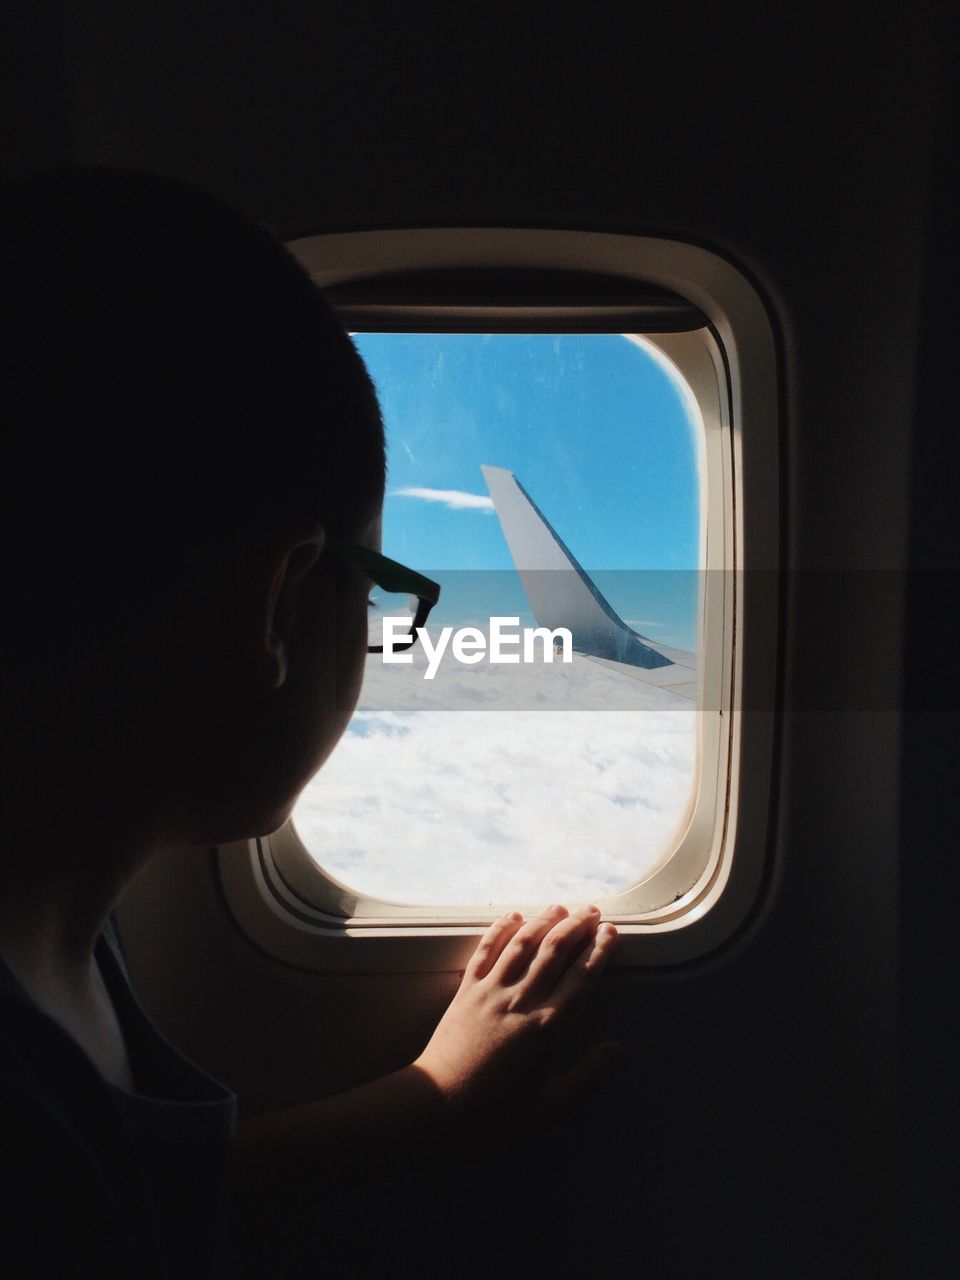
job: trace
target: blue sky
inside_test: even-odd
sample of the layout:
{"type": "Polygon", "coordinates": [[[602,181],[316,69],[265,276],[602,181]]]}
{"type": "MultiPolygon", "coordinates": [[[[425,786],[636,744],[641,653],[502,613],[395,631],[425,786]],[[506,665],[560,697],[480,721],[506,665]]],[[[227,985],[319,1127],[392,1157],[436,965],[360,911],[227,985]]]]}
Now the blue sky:
{"type": "MultiPolygon", "coordinates": [[[[699,498],[694,435],[679,392],[660,364],[643,349],[620,335],[502,335],[358,334],[354,338],[378,388],[387,429],[389,470],[383,534],[383,552],[439,579],[445,588],[441,621],[453,620],[449,609],[464,597],[469,575],[447,576],[450,570],[497,570],[497,613],[512,607],[524,615],[522,587],[512,574],[513,562],[494,513],[482,505],[469,505],[467,495],[487,499],[481,463],[512,470],[583,567],[590,571],[619,614],[653,639],[691,649],[695,647],[695,571],[699,566],[699,498]]],[[[475,615],[477,601],[462,608],[475,615]]]]}

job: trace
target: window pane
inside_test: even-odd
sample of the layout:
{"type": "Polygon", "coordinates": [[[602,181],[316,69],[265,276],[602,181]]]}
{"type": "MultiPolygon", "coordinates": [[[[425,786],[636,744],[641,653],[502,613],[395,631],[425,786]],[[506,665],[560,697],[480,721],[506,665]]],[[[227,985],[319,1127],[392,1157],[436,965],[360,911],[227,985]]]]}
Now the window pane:
{"type": "Polygon", "coordinates": [[[703,427],[684,383],[644,340],[615,334],[552,335],[362,334],[355,339],[378,388],[387,428],[389,477],[383,527],[383,552],[442,584],[425,638],[396,665],[371,654],[360,703],[344,739],[298,801],[293,820],[304,844],[322,867],[363,895],[407,903],[501,905],[608,897],[646,877],[670,855],[687,819],[694,793],[697,752],[696,680],[703,539],[701,511],[703,427]],[[512,620],[501,627],[500,663],[495,657],[492,617],[512,620]]]}

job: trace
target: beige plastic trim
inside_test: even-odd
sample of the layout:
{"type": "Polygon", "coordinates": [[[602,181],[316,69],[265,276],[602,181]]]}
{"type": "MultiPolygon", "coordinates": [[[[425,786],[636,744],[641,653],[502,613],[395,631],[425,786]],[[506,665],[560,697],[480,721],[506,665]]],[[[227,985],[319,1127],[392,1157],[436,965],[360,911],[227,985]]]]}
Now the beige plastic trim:
{"type": "MultiPolygon", "coordinates": [[[[321,285],[384,271],[451,266],[549,267],[605,272],[662,285],[689,299],[709,318],[712,330],[637,336],[637,341],[659,357],[687,388],[703,423],[701,469],[705,579],[701,617],[700,734],[698,768],[687,822],[672,853],[655,872],[623,893],[599,902],[604,918],[615,921],[623,937],[614,963],[629,966],[670,963],[696,958],[715,948],[741,924],[757,896],[767,844],[776,664],[779,472],[775,345],[766,312],[753,289],[731,264],[702,248],[667,240],[586,232],[445,228],[308,237],[289,246],[321,285]]],[[[240,926],[262,948],[285,962],[316,970],[385,971],[460,970],[497,908],[394,904],[361,896],[317,867],[289,822],[272,836],[221,848],[218,861],[226,899],[240,926]]],[[[544,904],[502,903],[532,910],[544,904]]]]}

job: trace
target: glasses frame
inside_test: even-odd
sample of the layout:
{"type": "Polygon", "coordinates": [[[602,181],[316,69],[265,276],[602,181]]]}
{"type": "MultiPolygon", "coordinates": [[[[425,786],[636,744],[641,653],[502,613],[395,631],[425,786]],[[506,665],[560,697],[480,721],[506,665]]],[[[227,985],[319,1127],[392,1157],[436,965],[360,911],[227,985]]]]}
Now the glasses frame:
{"type": "MultiPolygon", "coordinates": [[[[392,650],[396,653],[412,648],[417,639],[417,629],[424,625],[429,613],[440,597],[440,585],[423,575],[369,548],[343,539],[336,535],[327,534],[326,544],[341,560],[365,574],[373,584],[387,591],[417,596],[418,605],[409,632],[411,638],[408,642],[392,644],[392,650]]],[[[367,645],[367,653],[383,653],[383,646],[367,645]]]]}

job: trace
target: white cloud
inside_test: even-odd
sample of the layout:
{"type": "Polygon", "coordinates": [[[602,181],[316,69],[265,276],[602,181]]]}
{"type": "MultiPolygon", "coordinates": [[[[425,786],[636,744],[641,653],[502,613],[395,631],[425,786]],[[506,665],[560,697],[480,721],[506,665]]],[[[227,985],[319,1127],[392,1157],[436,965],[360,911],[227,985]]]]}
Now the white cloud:
{"type": "MultiPolygon", "coordinates": [[[[693,710],[691,701],[659,689],[638,678],[625,675],[574,653],[569,664],[558,661],[496,665],[486,660],[474,666],[464,666],[451,657],[440,663],[433,680],[424,680],[429,661],[421,643],[406,653],[410,663],[384,664],[376,654],[368,658],[359,709],[366,712],[427,711],[496,711],[499,715],[521,711],[545,711],[553,714],[592,711],[616,714],[655,711],[680,714],[693,710]]],[[[479,628],[487,632],[486,620],[479,628]]]]}
{"type": "Polygon", "coordinates": [[[494,506],[491,497],[458,490],[448,490],[414,487],[407,487],[391,491],[391,496],[411,497],[425,501],[442,503],[450,509],[460,510],[465,509],[479,509],[487,511],[493,510],[494,506]]]}
{"type": "Polygon", "coordinates": [[[456,704],[478,710],[435,710],[446,704],[415,669],[372,667],[357,716],[329,761],[301,795],[293,816],[298,832],[313,856],[337,878],[365,894],[395,901],[446,904],[465,902],[508,907],[563,901],[571,905],[617,893],[655,869],[671,851],[694,786],[698,714],[689,703],[583,660],[568,667],[521,668],[544,693],[539,702],[528,689],[524,706],[567,707],[559,710],[483,710],[504,702],[490,697],[493,680],[517,674],[518,668],[487,668],[487,679],[472,676],[483,668],[453,668],[475,695],[456,704]],[[375,686],[386,670],[392,683],[409,689],[410,699],[393,699],[395,710],[373,709],[375,686]],[[602,706],[602,688],[608,689],[606,707],[620,708],[626,695],[631,709],[570,710],[584,701],[584,685],[589,684],[591,706],[602,706]]]}

